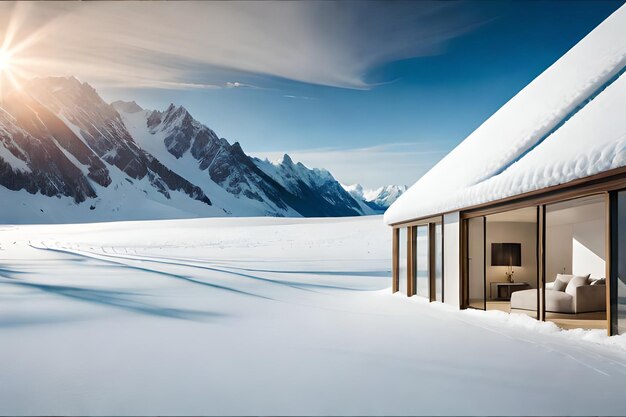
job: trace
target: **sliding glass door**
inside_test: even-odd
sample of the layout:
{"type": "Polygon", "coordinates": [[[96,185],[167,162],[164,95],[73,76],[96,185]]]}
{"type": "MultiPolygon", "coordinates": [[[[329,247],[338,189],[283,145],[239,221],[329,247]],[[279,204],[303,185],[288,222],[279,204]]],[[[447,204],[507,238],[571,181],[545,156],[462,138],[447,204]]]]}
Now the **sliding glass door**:
{"type": "Polygon", "coordinates": [[[626,190],[622,190],[611,194],[611,258],[610,291],[612,300],[611,305],[611,325],[613,334],[621,334],[626,333],[626,190]]]}
{"type": "Polygon", "coordinates": [[[398,255],[398,290],[403,294],[407,294],[408,287],[407,282],[408,284],[407,251],[408,242],[407,231],[407,227],[399,228],[398,255]]]}
{"type": "Polygon", "coordinates": [[[430,259],[429,224],[417,226],[414,228],[415,238],[414,254],[415,264],[415,295],[427,298],[430,298],[430,267],[429,263],[430,259]]]}
{"type": "Polygon", "coordinates": [[[485,269],[485,246],[486,222],[485,217],[475,217],[467,220],[467,239],[466,243],[467,247],[467,275],[468,279],[467,286],[467,307],[485,310],[486,306],[485,269]]]}
{"type": "Polygon", "coordinates": [[[434,223],[434,276],[435,296],[435,300],[438,301],[443,302],[443,227],[442,223],[434,223]]]}
{"type": "Polygon", "coordinates": [[[415,225],[395,228],[393,234],[393,292],[398,291],[410,297],[415,295],[426,298],[430,301],[443,301],[443,227],[441,218],[434,218],[415,225]]]}
{"type": "Polygon", "coordinates": [[[543,302],[543,316],[546,321],[551,321],[564,328],[606,329],[606,313],[607,309],[606,296],[607,246],[606,223],[606,195],[602,194],[578,198],[545,205],[545,244],[544,248],[545,258],[543,302]]]}
{"type": "Polygon", "coordinates": [[[512,205],[510,211],[499,206],[497,211],[483,210],[479,213],[462,213],[462,255],[464,262],[462,266],[462,306],[479,309],[491,309],[524,314],[543,320],[551,321],[563,328],[607,329],[607,317],[613,334],[626,333],[626,189],[620,191],[598,192],[573,198],[548,201],[544,204],[518,208],[512,205]],[[610,310],[607,300],[610,294],[610,310]]]}

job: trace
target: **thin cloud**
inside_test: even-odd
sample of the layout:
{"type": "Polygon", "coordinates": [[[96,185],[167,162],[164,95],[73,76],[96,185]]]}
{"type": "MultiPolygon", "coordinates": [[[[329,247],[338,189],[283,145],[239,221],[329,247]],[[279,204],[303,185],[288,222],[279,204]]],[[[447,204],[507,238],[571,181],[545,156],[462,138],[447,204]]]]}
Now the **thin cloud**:
{"type": "Polygon", "coordinates": [[[261,87],[253,85],[248,83],[238,82],[239,81],[232,82],[228,81],[230,82],[226,82],[225,87],[228,88],[242,88],[257,89],[261,89],[261,87]]]}
{"type": "Polygon", "coordinates": [[[285,98],[293,99],[310,100],[314,100],[315,98],[313,97],[297,95],[292,95],[286,94],[282,96],[285,98]]]}
{"type": "MultiPolygon", "coordinates": [[[[212,84],[192,83],[185,82],[167,81],[162,81],[157,80],[153,81],[147,81],[135,83],[126,83],[125,87],[138,87],[147,88],[168,89],[191,90],[196,90],[217,89],[222,88],[221,86],[212,84]]],[[[118,87],[121,85],[117,85],[118,87]]]]}
{"type": "Polygon", "coordinates": [[[18,54],[31,60],[27,68],[32,75],[75,75],[88,81],[96,81],[102,86],[135,84],[140,87],[153,86],[160,88],[213,88],[219,86],[238,88],[232,79],[215,79],[215,73],[230,71],[246,74],[258,74],[313,84],[365,90],[375,85],[365,78],[371,69],[390,61],[440,53],[448,41],[473,29],[485,21],[460,3],[421,2],[98,2],[41,3],[0,4],[0,27],[9,28],[6,37],[12,46],[21,45],[18,54]]]}

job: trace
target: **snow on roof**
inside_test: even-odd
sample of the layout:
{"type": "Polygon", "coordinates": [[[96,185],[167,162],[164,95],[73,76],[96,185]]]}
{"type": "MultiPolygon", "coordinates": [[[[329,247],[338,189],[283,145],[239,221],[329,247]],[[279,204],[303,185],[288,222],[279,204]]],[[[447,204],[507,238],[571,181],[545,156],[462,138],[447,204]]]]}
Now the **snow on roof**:
{"type": "Polygon", "coordinates": [[[564,183],[626,165],[626,77],[624,73],[626,69],[626,6],[622,6],[563,56],[502,107],[421,178],[388,209],[384,217],[386,223],[391,224],[452,211],[517,195],[564,183]]]}

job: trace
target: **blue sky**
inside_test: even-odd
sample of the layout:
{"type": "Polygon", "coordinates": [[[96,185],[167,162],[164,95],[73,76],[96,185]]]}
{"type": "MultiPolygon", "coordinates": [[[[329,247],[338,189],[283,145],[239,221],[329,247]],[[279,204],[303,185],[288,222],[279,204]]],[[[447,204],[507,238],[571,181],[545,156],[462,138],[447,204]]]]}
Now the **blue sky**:
{"type": "MultiPolygon", "coordinates": [[[[41,43],[56,61],[55,70],[61,75],[74,75],[94,85],[106,100],[133,99],[146,108],[164,109],[170,102],[186,106],[195,117],[231,142],[239,141],[246,152],[274,160],[286,152],[309,166],[328,168],[343,183],[360,183],[370,188],[392,183],[410,185],[514,95],[624,3],[622,1],[428,2],[318,2],[186,3],[148,2],[129,6],[112,4],[64,5],[42,14],[41,19],[54,19],[41,43]],[[80,37],[70,36],[64,28],[88,24],[80,37]]],[[[35,11],[48,6],[34,6],[27,14],[34,21],[35,11]]]]}

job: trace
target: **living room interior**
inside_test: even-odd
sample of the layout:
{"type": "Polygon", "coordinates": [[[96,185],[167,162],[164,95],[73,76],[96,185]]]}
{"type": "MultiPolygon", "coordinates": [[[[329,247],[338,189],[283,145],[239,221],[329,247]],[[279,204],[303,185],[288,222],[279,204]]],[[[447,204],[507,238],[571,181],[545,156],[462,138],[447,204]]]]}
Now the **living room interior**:
{"type": "MultiPolygon", "coordinates": [[[[605,285],[606,265],[606,204],[604,194],[570,200],[545,206],[545,319],[565,328],[606,328],[606,289],[605,285]]],[[[468,306],[474,308],[524,314],[538,319],[540,302],[538,256],[538,208],[535,206],[468,219],[468,306]]]]}
{"type": "Polygon", "coordinates": [[[572,328],[577,327],[606,329],[606,216],[607,208],[604,194],[571,200],[546,206],[546,321],[552,321],[563,327],[572,328]]]}
{"type": "MultiPolygon", "coordinates": [[[[513,293],[528,290],[536,293],[538,287],[537,260],[537,211],[535,206],[486,216],[486,288],[487,292],[486,309],[510,312],[510,300],[513,293]]],[[[535,304],[534,309],[524,310],[524,314],[537,318],[537,309],[535,304]]]]}

